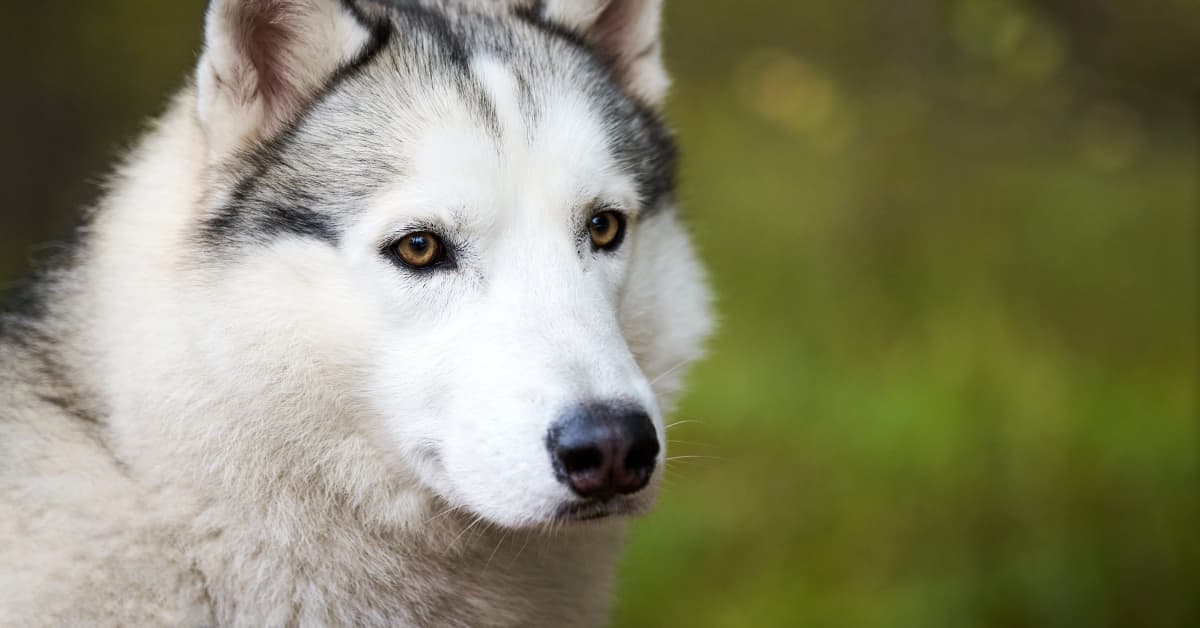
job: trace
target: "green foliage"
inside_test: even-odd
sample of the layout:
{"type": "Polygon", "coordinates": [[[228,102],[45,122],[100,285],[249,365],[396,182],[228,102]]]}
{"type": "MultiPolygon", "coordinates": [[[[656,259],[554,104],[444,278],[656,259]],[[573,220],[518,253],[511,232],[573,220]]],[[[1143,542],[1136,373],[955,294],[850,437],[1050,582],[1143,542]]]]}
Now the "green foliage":
{"type": "MultiPolygon", "coordinates": [[[[1014,2],[949,3],[945,27],[922,44],[939,51],[933,64],[870,50],[883,67],[840,67],[803,43],[746,43],[710,73],[686,59],[673,110],[686,151],[685,204],[717,286],[724,325],[698,372],[674,429],[666,495],[657,516],[637,526],[620,593],[620,626],[1189,626],[1200,620],[1196,392],[1197,153],[1190,111],[1167,96],[1150,96],[1073,66],[1054,23],[1014,2]]],[[[868,13],[825,3],[798,3],[854,23],[868,13]]],[[[675,33],[700,18],[676,5],[675,33]]],[[[844,40],[872,46],[848,31],[844,40]]]]}

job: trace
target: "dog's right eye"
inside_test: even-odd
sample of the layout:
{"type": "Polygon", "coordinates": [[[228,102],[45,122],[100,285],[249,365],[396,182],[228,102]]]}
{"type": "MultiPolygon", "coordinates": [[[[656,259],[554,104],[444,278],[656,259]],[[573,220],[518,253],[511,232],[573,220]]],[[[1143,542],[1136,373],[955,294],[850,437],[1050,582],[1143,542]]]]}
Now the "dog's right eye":
{"type": "Polygon", "coordinates": [[[443,264],[447,261],[447,251],[441,239],[434,234],[427,232],[418,232],[407,235],[391,247],[394,254],[405,266],[420,270],[433,268],[443,264]]]}
{"type": "Polygon", "coordinates": [[[589,232],[591,240],[597,250],[608,251],[613,251],[621,246],[624,235],[626,224],[624,216],[614,211],[602,211],[593,217],[589,222],[589,232]]]}

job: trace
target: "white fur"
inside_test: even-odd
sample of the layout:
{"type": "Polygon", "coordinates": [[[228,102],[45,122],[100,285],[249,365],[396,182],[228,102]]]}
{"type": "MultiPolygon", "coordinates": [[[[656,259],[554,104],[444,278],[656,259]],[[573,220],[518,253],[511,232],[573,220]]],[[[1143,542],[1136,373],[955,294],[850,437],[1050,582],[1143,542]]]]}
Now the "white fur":
{"type": "MultiPolygon", "coordinates": [[[[617,518],[586,524],[553,524],[556,507],[575,499],[554,477],[544,439],[550,425],[570,404],[589,399],[631,398],[649,409],[660,435],[684,374],[680,366],[696,359],[711,326],[704,278],[685,233],[671,211],[637,217],[636,187],[606,153],[602,122],[581,95],[552,89],[534,128],[518,113],[516,80],[502,63],[484,56],[470,62],[500,117],[499,138],[479,126],[454,94],[430,95],[428,108],[392,130],[407,170],[368,201],[338,246],[285,237],[229,266],[206,266],[191,259],[198,217],[228,190],[213,158],[271,127],[258,106],[226,98],[203,74],[225,62],[218,33],[201,65],[201,84],[183,95],[119,176],[101,210],[71,289],[56,294],[55,306],[77,313],[56,329],[78,366],[79,385],[104,416],[100,425],[85,425],[30,401],[21,372],[0,377],[9,414],[0,414],[0,476],[0,625],[180,625],[599,626],[605,621],[624,524],[617,518]],[[416,222],[444,224],[473,244],[459,271],[414,281],[378,255],[379,245],[416,222]],[[579,249],[579,232],[597,201],[632,215],[628,244],[612,257],[579,249]]],[[[629,513],[646,512],[653,502],[661,470],[649,489],[629,500],[629,513]]]]}

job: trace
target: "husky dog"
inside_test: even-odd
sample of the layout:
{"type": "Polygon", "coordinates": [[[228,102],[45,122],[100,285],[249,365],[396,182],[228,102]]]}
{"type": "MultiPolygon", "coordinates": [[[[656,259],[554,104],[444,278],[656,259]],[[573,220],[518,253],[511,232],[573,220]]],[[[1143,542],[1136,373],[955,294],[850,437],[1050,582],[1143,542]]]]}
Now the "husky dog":
{"type": "Polygon", "coordinates": [[[704,276],[675,211],[675,145],[659,114],[668,87],[659,44],[660,0],[214,0],[207,12],[206,43],[195,77],[115,176],[69,261],[37,282],[24,307],[4,319],[0,352],[0,625],[445,626],[596,626],[605,623],[625,522],[651,509],[664,464],[664,419],[711,326],[704,276]]]}

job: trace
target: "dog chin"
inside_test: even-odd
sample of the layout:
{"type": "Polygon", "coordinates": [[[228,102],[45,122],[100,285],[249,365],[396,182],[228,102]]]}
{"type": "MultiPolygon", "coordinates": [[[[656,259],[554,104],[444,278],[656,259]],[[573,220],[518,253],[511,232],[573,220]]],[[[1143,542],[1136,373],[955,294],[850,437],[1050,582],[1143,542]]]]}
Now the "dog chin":
{"type": "Polygon", "coordinates": [[[620,498],[606,501],[582,501],[565,503],[558,507],[551,522],[569,524],[598,522],[602,521],[631,519],[643,516],[649,513],[653,506],[647,499],[625,498],[620,498]]]}
{"type": "Polygon", "coordinates": [[[648,515],[653,510],[654,504],[653,500],[640,496],[622,497],[602,501],[594,500],[578,500],[563,502],[531,516],[517,520],[511,520],[506,517],[498,518],[471,508],[460,508],[460,512],[469,518],[483,520],[499,528],[517,531],[547,529],[563,530],[576,528],[580,529],[631,520],[648,515]]]}
{"type": "Polygon", "coordinates": [[[560,530],[627,521],[650,515],[656,505],[659,486],[658,478],[654,478],[643,491],[634,494],[592,499],[566,495],[528,504],[523,508],[512,508],[513,504],[494,504],[487,500],[471,499],[456,491],[434,491],[440,504],[435,509],[442,512],[456,511],[461,515],[472,520],[480,520],[498,528],[517,531],[548,529],[560,530]]]}

